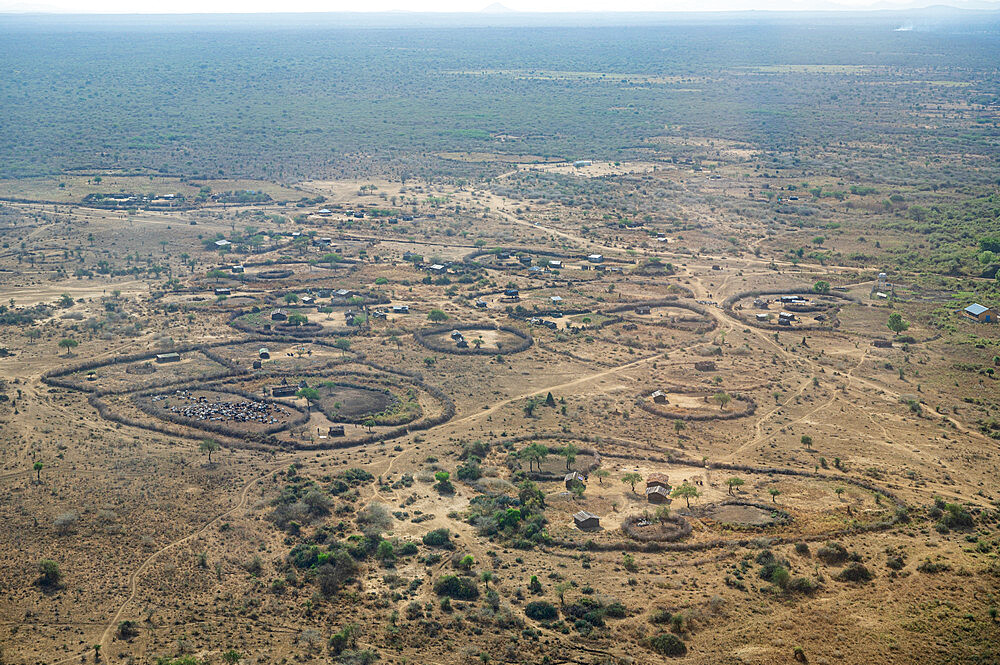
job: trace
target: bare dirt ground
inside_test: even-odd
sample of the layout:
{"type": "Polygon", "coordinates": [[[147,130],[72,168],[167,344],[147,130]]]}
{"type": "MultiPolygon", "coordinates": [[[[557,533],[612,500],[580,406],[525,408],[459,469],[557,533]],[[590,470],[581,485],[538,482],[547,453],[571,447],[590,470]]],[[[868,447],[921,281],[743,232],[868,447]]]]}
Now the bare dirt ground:
{"type": "MultiPolygon", "coordinates": [[[[302,182],[300,193],[322,193],[346,209],[368,204],[416,210],[413,221],[309,216],[294,225],[276,205],[123,215],[68,205],[8,204],[41,220],[3,231],[10,247],[31,241],[48,252],[44,261],[13,250],[0,256],[0,290],[6,314],[23,317],[0,327],[3,441],[0,463],[0,635],[3,663],[66,663],[100,661],[152,662],[161,657],[218,661],[229,648],[255,663],[341,659],[329,639],[346,625],[357,624],[351,658],[370,648],[386,663],[520,662],[660,663],[650,638],[669,632],[687,645],[687,663],[794,663],[796,646],[815,663],[994,662],[1000,631],[988,608],[999,605],[996,477],[1000,461],[988,424],[1000,394],[988,369],[999,337],[995,326],[976,326],[926,304],[897,302],[915,341],[874,349],[873,337],[888,337],[888,307],[867,297],[870,270],[752,252],[758,221],[745,221],[746,251],[723,240],[733,226],[718,213],[688,197],[675,212],[703,221],[669,243],[606,224],[584,207],[571,217],[562,203],[527,204],[485,189],[410,181],[302,182]],[[395,381],[394,393],[438,410],[426,427],[347,425],[347,437],[326,437],[332,423],[315,411],[301,430],[276,436],[218,437],[222,449],[202,448],[206,432],[174,432],[98,410],[141,389],[213,377],[254,386],[345,376],[350,369],[395,381]],[[317,293],[346,287],[367,296],[351,306],[369,316],[348,335],[294,340],[262,327],[249,334],[228,325],[236,308],[206,295],[210,271],[238,260],[257,269],[289,267],[296,277],[272,284],[229,276],[267,314],[290,293],[317,297],[305,316],[325,327],[341,323],[344,304],[317,293]],[[821,278],[861,299],[844,308],[839,328],[778,331],[756,327],[722,306],[727,297],[756,289],[809,288],[821,278]],[[485,321],[528,331],[534,344],[518,354],[462,355],[431,351],[412,337],[422,327],[485,321]],[[580,260],[597,251],[622,272],[566,270],[533,275],[522,266],[465,262],[477,240],[549,260],[548,251],[580,260]],[[662,321],[692,311],[667,308],[625,317],[634,330],[597,315],[612,306],[671,297],[705,308],[707,325],[691,328],[662,321]],[[691,527],[679,541],[647,547],[621,530],[625,518],[662,519],[664,506],[691,527]],[[199,360],[202,376],[164,367],[151,374],[129,374],[123,356],[148,357],[174,349],[199,360]],[[554,330],[526,323],[552,292],[585,310],[554,330]],[[326,251],[291,231],[336,236],[350,264],[335,271],[314,268],[326,251]],[[710,419],[662,418],[639,407],[658,388],[668,393],[667,403],[710,419]],[[665,474],[675,494],[667,505],[647,502],[644,485],[651,474],[665,474]],[[722,391],[753,402],[753,414],[726,419],[736,407],[703,400],[722,391]],[[454,574],[476,588],[477,599],[450,598],[437,584],[454,574]],[[431,275],[402,252],[453,259],[446,275],[431,275]],[[62,573],[59,583],[39,582],[39,561],[54,560],[62,573]],[[599,516],[600,529],[584,533],[572,521],[581,509],[599,516]],[[384,506],[385,521],[373,531],[362,515],[368,505],[384,506]],[[236,241],[231,254],[205,247],[217,232],[236,241]],[[449,529],[448,550],[423,539],[433,529],[449,529]],[[638,269],[654,256],[672,267],[653,276],[638,269]],[[576,493],[560,475],[573,468],[587,475],[576,493]],[[411,312],[375,318],[374,310],[404,304],[411,312]],[[519,303],[498,300],[511,284],[523,291],[519,303]],[[257,252],[240,244],[254,234],[267,236],[257,252]],[[555,618],[533,616],[539,601],[551,604],[555,618]],[[253,369],[259,347],[269,347],[272,357],[253,369]]],[[[503,334],[486,327],[466,334],[492,350],[503,334]]],[[[609,170],[601,176],[660,179],[664,172],[609,170]]],[[[689,169],[679,187],[699,187],[689,169]]],[[[733,144],[734,160],[753,157],[733,144]]]]}

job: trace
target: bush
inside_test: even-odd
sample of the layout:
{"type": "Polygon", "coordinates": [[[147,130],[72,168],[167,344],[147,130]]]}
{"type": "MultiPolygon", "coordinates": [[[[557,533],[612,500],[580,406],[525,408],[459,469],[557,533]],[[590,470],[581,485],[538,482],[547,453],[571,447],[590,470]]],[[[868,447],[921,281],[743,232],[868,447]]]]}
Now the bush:
{"type": "Polygon", "coordinates": [[[944,512],[941,518],[941,523],[951,529],[965,530],[973,528],[974,524],[973,518],[961,505],[950,503],[946,504],[944,512]]]}
{"type": "Polygon", "coordinates": [[[798,542],[800,543],[796,543],[795,548],[796,553],[803,556],[808,556],[810,553],[810,549],[807,543],[803,542],[798,542]]]}
{"type": "Polygon", "coordinates": [[[57,516],[54,521],[54,526],[57,534],[64,535],[71,532],[79,520],[79,516],[74,512],[69,512],[57,516]]]}
{"type": "Polygon", "coordinates": [[[525,614],[530,618],[539,621],[551,621],[557,618],[558,612],[556,608],[551,604],[545,601],[534,601],[527,604],[525,608],[525,614]]]}
{"type": "Polygon", "coordinates": [[[449,549],[453,546],[450,537],[450,531],[446,528],[440,528],[431,531],[424,535],[422,539],[423,544],[430,547],[440,547],[449,549]]]}
{"type": "Polygon", "coordinates": [[[124,620],[119,623],[117,630],[118,638],[126,641],[138,636],[140,633],[137,622],[130,620],[124,620]]]}
{"type": "Polygon", "coordinates": [[[686,645],[676,636],[670,633],[664,633],[650,638],[649,645],[652,650],[664,656],[675,657],[680,657],[686,655],[687,651],[686,645]]]}
{"type": "Polygon", "coordinates": [[[434,590],[439,595],[461,600],[474,600],[480,595],[477,587],[474,582],[466,578],[453,575],[446,575],[441,578],[435,583],[434,590]]]}
{"type": "Polygon", "coordinates": [[[672,614],[666,610],[656,609],[648,616],[648,621],[653,624],[669,624],[672,618],[672,614]]]}
{"type": "Polygon", "coordinates": [[[812,579],[804,577],[796,577],[789,580],[785,588],[789,593],[799,593],[808,594],[813,592],[818,588],[818,584],[812,579]]]}
{"type": "Polygon", "coordinates": [[[832,542],[824,545],[817,550],[817,557],[825,563],[833,565],[845,562],[848,558],[848,550],[841,544],[836,542],[832,542]]]}
{"type": "Polygon", "coordinates": [[[355,644],[355,635],[357,628],[353,623],[344,627],[339,631],[331,636],[329,640],[329,647],[333,655],[338,656],[347,648],[352,648],[355,644]]]}
{"type": "Polygon", "coordinates": [[[863,564],[856,562],[852,562],[841,571],[835,577],[838,581],[851,582],[866,582],[872,579],[872,574],[863,564]]]}
{"type": "Polygon", "coordinates": [[[44,559],[39,561],[38,565],[40,576],[38,580],[38,584],[45,587],[57,587],[60,583],[62,579],[62,574],[58,564],[54,560],[44,559]]]}
{"type": "Polygon", "coordinates": [[[949,564],[940,562],[933,562],[929,559],[926,559],[917,566],[917,570],[924,573],[933,574],[950,570],[951,566],[949,564]]]}

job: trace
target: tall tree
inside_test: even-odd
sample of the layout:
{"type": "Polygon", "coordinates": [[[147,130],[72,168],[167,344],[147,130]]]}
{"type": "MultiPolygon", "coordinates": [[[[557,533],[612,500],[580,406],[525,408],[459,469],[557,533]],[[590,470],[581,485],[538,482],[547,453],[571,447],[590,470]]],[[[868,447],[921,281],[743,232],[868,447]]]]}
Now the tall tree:
{"type": "Polygon", "coordinates": [[[635,493],[635,485],[643,479],[640,474],[635,472],[631,472],[623,475],[621,482],[624,484],[630,485],[632,492],[635,493]]]}
{"type": "Polygon", "coordinates": [[[687,507],[690,508],[690,499],[699,497],[701,494],[695,486],[690,484],[687,482],[683,482],[680,486],[676,487],[671,493],[671,497],[676,498],[684,498],[686,502],[687,507]]]}
{"type": "Polygon", "coordinates": [[[894,312],[888,316],[887,327],[897,335],[909,328],[910,324],[903,319],[900,313],[894,312]]]}
{"type": "Polygon", "coordinates": [[[213,439],[207,438],[202,440],[199,446],[199,452],[207,453],[208,459],[208,464],[212,463],[211,457],[213,453],[218,451],[221,447],[219,443],[213,439]]]}

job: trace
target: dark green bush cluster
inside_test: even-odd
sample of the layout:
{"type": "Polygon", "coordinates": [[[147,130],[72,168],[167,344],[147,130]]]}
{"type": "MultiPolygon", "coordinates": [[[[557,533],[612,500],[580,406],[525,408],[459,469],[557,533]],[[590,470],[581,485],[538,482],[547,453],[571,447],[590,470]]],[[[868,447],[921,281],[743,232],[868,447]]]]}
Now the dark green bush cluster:
{"type": "Polygon", "coordinates": [[[544,495],[531,480],[525,480],[518,486],[519,491],[517,499],[501,495],[481,495],[471,499],[468,521],[475,526],[480,535],[496,537],[521,549],[529,549],[538,544],[548,542],[549,538],[545,528],[547,522],[542,511],[544,507],[544,495]]]}
{"type": "Polygon", "coordinates": [[[558,611],[555,606],[545,601],[534,601],[527,604],[525,608],[525,614],[530,618],[539,621],[554,621],[558,616],[558,611]]]}
{"type": "Polygon", "coordinates": [[[680,657],[687,654],[687,648],[683,641],[675,635],[671,633],[663,633],[649,639],[649,648],[659,654],[664,656],[673,657],[680,657]]]}
{"type": "Polygon", "coordinates": [[[440,528],[431,531],[425,534],[422,539],[423,544],[430,547],[438,547],[448,549],[452,549],[454,546],[450,538],[450,531],[446,528],[440,528]]]}
{"type": "Polygon", "coordinates": [[[851,562],[834,577],[839,581],[850,582],[866,582],[872,580],[872,574],[864,564],[857,562],[851,562]]]}
{"type": "Polygon", "coordinates": [[[438,580],[434,586],[434,590],[438,595],[460,600],[473,600],[479,597],[479,591],[474,581],[468,578],[455,575],[445,575],[438,580]]]}

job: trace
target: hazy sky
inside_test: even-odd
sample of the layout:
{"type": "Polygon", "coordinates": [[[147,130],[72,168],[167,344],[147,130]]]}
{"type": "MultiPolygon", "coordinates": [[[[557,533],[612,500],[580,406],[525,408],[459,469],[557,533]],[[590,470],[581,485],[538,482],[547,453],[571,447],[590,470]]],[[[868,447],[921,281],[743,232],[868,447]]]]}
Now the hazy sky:
{"type": "MultiPolygon", "coordinates": [[[[342,0],[209,0],[0,0],[0,11],[64,11],[88,13],[156,13],[251,12],[342,12],[400,11],[437,12],[478,12],[494,0],[370,0],[362,2],[342,0]]],[[[798,10],[862,7],[872,5],[876,0],[501,0],[503,6],[518,11],[542,12],[603,11],[718,11],[741,10],[798,10]]],[[[912,0],[878,2],[883,7],[888,5],[913,6],[912,0]]]]}

